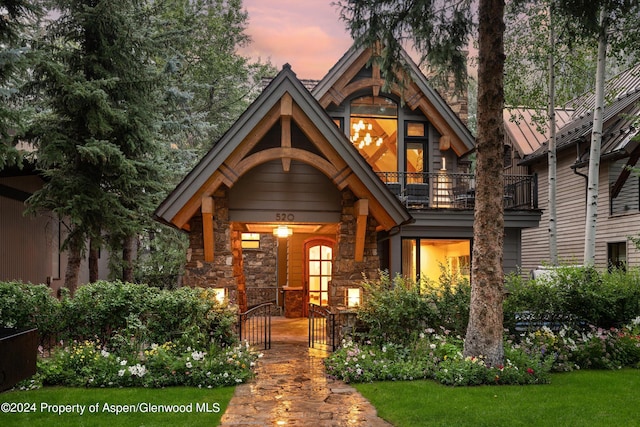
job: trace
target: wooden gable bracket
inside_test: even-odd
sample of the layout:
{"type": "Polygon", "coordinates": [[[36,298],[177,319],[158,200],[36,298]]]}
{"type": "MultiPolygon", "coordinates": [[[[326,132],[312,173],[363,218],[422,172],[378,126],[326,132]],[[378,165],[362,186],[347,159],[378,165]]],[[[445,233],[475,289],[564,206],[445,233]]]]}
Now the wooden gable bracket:
{"type": "MultiPolygon", "coordinates": [[[[291,120],[293,112],[293,101],[291,96],[289,93],[285,93],[280,101],[281,127],[281,148],[291,148],[291,120]]],[[[282,159],[282,163],[284,172],[290,172],[291,158],[283,156],[282,159]]]]}
{"type": "Polygon", "coordinates": [[[610,199],[612,200],[618,196],[623,187],[631,173],[631,168],[635,167],[637,162],[640,158],[640,144],[631,153],[626,165],[622,170],[615,183],[612,185],[610,199]]]}
{"type": "Polygon", "coordinates": [[[366,235],[367,223],[369,208],[368,199],[359,199],[354,206],[354,214],[356,217],[356,228],[355,251],[354,258],[356,262],[362,262],[364,258],[364,251],[366,235]]]}
{"type": "Polygon", "coordinates": [[[214,229],[213,222],[214,202],[212,197],[203,197],[202,199],[201,208],[203,231],[204,260],[207,262],[213,262],[214,258],[214,229]]]}

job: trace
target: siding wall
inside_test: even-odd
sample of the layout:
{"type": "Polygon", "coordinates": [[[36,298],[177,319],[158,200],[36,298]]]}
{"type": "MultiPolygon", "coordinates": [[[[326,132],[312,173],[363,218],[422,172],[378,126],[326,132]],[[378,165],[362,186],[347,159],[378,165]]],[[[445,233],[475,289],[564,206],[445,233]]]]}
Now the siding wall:
{"type": "MultiPolygon", "coordinates": [[[[583,264],[585,218],[586,178],[576,174],[569,168],[575,162],[575,152],[568,150],[558,157],[557,178],[557,231],[558,257],[562,264],[583,264]]],[[[602,268],[607,267],[607,243],[626,241],[629,235],[637,234],[640,230],[640,213],[636,211],[614,216],[609,214],[609,163],[602,163],[600,170],[600,188],[598,198],[598,216],[596,234],[596,266],[602,268]]],[[[539,206],[543,211],[539,227],[522,230],[522,270],[526,272],[549,261],[548,222],[548,173],[545,165],[535,165],[534,170],[538,174],[539,190],[539,206]]],[[[631,243],[627,243],[628,265],[640,266],[640,255],[631,243]]],[[[578,171],[586,174],[587,168],[578,171]]]]}

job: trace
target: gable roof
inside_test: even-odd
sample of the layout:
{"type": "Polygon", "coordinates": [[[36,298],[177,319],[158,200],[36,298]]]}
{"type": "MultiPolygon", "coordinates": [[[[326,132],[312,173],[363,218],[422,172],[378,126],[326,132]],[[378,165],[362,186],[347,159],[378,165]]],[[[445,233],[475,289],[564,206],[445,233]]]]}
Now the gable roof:
{"type": "Polygon", "coordinates": [[[408,221],[412,218],[397,198],[390,192],[365,160],[296,76],[287,63],[258,97],[155,211],[154,216],[159,220],[182,229],[200,207],[202,198],[211,195],[220,184],[231,186],[251,165],[242,162],[248,157],[249,148],[242,146],[258,142],[263,134],[284,114],[289,114],[305,132],[313,135],[310,140],[323,144],[319,149],[325,154],[326,160],[318,156],[311,159],[292,147],[281,147],[272,151],[284,157],[303,156],[302,160],[322,170],[339,188],[350,187],[357,197],[369,199],[371,213],[383,228],[388,229],[408,221]]]}
{"type": "MultiPolygon", "coordinates": [[[[442,96],[429,84],[428,80],[407,52],[402,48],[400,57],[404,63],[404,68],[398,72],[400,78],[404,72],[408,74],[404,80],[408,82],[407,87],[402,88],[396,87],[391,88],[392,92],[405,100],[406,104],[413,110],[420,109],[442,136],[450,137],[451,146],[459,157],[474,149],[475,145],[475,139],[467,127],[446,102],[442,96]]],[[[355,43],[340,59],[313,89],[312,94],[320,103],[325,108],[331,103],[339,104],[348,96],[364,86],[374,86],[374,94],[381,89],[385,82],[376,63],[372,63],[373,77],[369,80],[352,81],[356,74],[371,61],[372,48],[358,47],[355,43]]]]}
{"type": "MultiPolygon", "coordinates": [[[[605,105],[603,116],[603,126],[601,154],[602,158],[613,157],[625,157],[635,150],[637,143],[634,139],[638,133],[635,123],[640,115],[640,63],[608,81],[605,85],[606,98],[610,100],[605,105]]],[[[558,129],[556,137],[556,149],[560,151],[571,147],[580,142],[590,142],[590,138],[593,128],[593,110],[595,103],[595,94],[590,92],[566,104],[575,108],[568,123],[558,129]]],[[[533,163],[540,160],[546,156],[548,143],[546,137],[541,146],[523,159],[520,163],[524,165],[533,163]]],[[[576,162],[580,164],[588,161],[588,149],[582,158],[576,162]]]]}
{"type": "MultiPolygon", "coordinates": [[[[520,157],[524,157],[536,151],[547,141],[549,133],[548,125],[537,123],[540,112],[536,110],[520,107],[514,108],[505,108],[503,112],[503,116],[506,139],[511,142],[520,155],[520,157]]],[[[556,131],[565,125],[570,121],[573,112],[571,110],[556,108],[556,131]]]]}

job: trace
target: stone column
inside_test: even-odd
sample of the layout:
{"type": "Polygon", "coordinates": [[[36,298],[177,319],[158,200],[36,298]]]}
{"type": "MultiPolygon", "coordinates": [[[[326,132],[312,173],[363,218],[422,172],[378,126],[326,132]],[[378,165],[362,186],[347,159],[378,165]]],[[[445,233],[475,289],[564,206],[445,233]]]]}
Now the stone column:
{"type": "Polygon", "coordinates": [[[346,307],[347,288],[360,286],[364,274],[369,278],[374,279],[378,277],[379,263],[379,258],[377,250],[377,223],[371,215],[367,220],[367,230],[365,236],[365,244],[363,262],[355,262],[356,218],[354,214],[354,205],[357,199],[350,190],[346,189],[342,192],[342,209],[341,220],[337,234],[337,242],[333,265],[332,280],[330,288],[329,303],[330,307],[346,307]]]}

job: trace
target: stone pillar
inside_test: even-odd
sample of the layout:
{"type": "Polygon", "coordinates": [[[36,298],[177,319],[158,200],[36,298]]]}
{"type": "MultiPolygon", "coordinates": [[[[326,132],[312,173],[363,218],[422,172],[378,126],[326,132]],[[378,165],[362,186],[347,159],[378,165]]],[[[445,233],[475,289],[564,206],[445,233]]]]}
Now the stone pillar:
{"type": "Polygon", "coordinates": [[[367,220],[367,230],[365,234],[365,244],[363,262],[354,261],[357,219],[355,215],[354,206],[356,199],[351,190],[345,189],[342,193],[342,209],[341,220],[337,234],[337,241],[332,274],[332,280],[329,294],[329,306],[334,307],[346,307],[347,289],[353,287],[358,287],[362,281],[363,273],[370,279],[378,278],[379,260],[377,248],[377,223],[371,215],[367,220]]]}
{"type": "Polygon", "coordinates": [[[213,216],[214,226],[214,262],[204,262],[204,252],[202,218],[200,214],[194,215],[190,221],[189,244],[187,260],[183,281],[184,285],[194,287],[216,287],[227,289],[229,301],[233,303],[238,303],[238,285],[234,267],[234,254],[232,250],[232,239],[228,211],[228,192],[226,187],[222,187],[213,194],[215,211],[213,216]]]}

